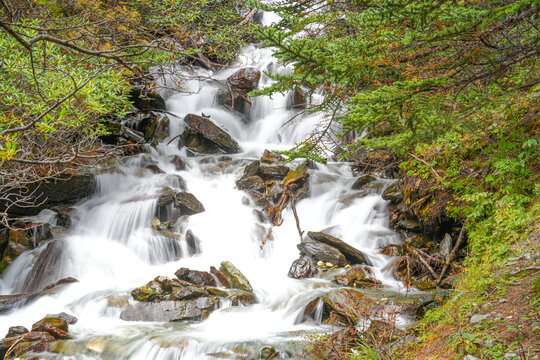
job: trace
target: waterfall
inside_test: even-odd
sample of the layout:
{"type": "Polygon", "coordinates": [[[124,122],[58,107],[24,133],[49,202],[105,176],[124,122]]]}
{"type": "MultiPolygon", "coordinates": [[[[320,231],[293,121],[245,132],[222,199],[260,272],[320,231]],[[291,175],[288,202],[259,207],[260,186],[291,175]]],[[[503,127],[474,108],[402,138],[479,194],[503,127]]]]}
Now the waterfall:
{"type": "MultiPolygon", "coordinates": [[[[262,70],[291,71],[272,58],[272,50],[248,46],[231,66],[217,74],[202,70],[185,85],[185,91],[168,97],[167,104],[171,125],[171,138],[181,132],[185,126],[182,120],[187,113],[204,114],[238,141],[243,151],[223,161],[219,156],[201,156],[187,157],[184,149],[178,149],[176,141],[164,140],[147,154],[132,157],[112,172],[99,175],[96,195],[76,205],[76,219],[61,241],[63,255],[56,259],[54,280],[69,276],[80,280],[56,294],[45,296],[23,307],[0,316],[0,334],[5,334],[9,326],[20,325],[28,327],[46,314],[64,311],[75,315],[80,321],[69,328],[75,339],[63,349],[70,359],[206,359],[208,354],[237,348],[254,349],[264,345],[275,345],[283,354],[293,356],[301,350],[298,340],[302,340],[305,334],[331,331],[331,327],[319,323],[299,321],[306,304],[337,285],[322,279],[293,280],[287,276],[290,265],[298,256],[298,234],[292,211],[287,208],[283,214],[283,225],[274,228],[272,240],[262,249],[258,221],[243,191],[237,189],[235,184],[248,160],[258,159],[265,149],[286,150],[306,138],[322,119],[321,115],[307,114],[290,121],[299,111],[286,108],[289,94],[254,98],[247,120],[215,103],[217,88],[214,82],[202,79],[207,76],[223,81],[238,69],[249,66],[262,70]],[[199,323],[145,323],[122,321],[119,312],[107,306],[108,296],[115,295],[130,298],[129,292],[159,275],[172,276],[179,267],[208,271],[209,266],[218,266],[222,260],[231,261],[243,272],[253,286],[259,303],[244,307],[223,307],[199,323]],[[183,234],[189,229],[201,240],[201,254],[188,256],[184,239],[172,239],[156,234],[151,225],[157,206],[157,196],[164,186],[179,188],[176,174],[184,179],[188,191],[198,198],[206,210],[181,221],[173,231],[183,234]],[[150,157],[166,174],[157,174],[141,168],[143,157],[150,157]],[[176,171],[167,158],[175,154],[183,156],[187,162],[186,170],[176,171]]],[[[379,247],[399,240],[390,228],[386,201],[377,193],[360,196],[351,187],[354,179],[348,163],[330,162],[310,170],[309,196],[296,204],[302,229],[306,231],[326,231],[363,251],[371,259],[373,273],[389,290],[401,286],[385,268],[392,259],[379,253],[379,247]]],[[[30,265],[43,247],[17,259],[0,281],[0,291],[16,294],[22,287],[30,265]]],[[[259,86],[268,85],[272,81],[263,74],[259,86]]],[[[317,307],[316,319],[321,320],[322,304],[317,307]]],[[[263,21],[271,21],[271,13],[263,21]]]]}

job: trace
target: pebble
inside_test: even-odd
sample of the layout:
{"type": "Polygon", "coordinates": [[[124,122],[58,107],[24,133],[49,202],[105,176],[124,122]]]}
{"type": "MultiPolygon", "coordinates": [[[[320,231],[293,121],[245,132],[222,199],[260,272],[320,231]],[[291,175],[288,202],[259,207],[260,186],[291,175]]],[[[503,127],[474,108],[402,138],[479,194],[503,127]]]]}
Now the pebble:
{"type": "Polygon", "coordinates": [[[487,340],[484,347],[488,349],[492,348],[497,344],[497,340],[495,339],[489,339],[491,340],[487,340]]]}
{"type": "Polygon", "coordinates": [[[507,353],[504,355],[505,359],[510,359],[508,360],[514,359],[518,359],[520,358],[518,354],[511,352],[509,353],[507,353]]]}
{"type": "Polygon", "coordinates": [[[478,315],[473,315],[470,319],[470,323],[473,325],[478,324],[488,319],[491,315],[492,314],[485,314],[481,315],[477,314],[478,315]]]}
{"type": "Polygon", "coordinates": [[[499,298],[499,303],[502,303],[500,304],[505,303],[508,301],[506,298],[501,298],[500,300],[499,298]]]}
{"type": "Polygon", "coordinates": [[[465,360],[478,360],[478,358],[472,355],[467,355],[462,359],[465,360]]]}
{"type": "Polygon", "coordinates": [[[535,330],[536,329],[538,331],[540,331],[540,321],[534,321],[531,326],[531,329],[535,330]]]}

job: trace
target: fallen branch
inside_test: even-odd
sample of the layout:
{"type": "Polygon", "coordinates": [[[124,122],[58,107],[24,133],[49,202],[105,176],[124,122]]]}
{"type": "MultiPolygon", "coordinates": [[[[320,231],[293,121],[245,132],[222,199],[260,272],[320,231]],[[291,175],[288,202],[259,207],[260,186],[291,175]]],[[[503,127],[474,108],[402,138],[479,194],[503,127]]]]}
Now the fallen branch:
{"type": "Polygon", "coordinates": [[[439,277],[435,283],[436,287],[440,284],[449,268],[450,264],[453,260],[456,255],[459,248],[464,239],[465,228],[467,221],[466,219],[463,224],[459,235],[455,245],[447,259],[439,277]]]}
{"type": "Polygon", "coordinates": [[[434,279],[437,279],[437,275],[433,269],[422,257],[418,252],[413,250],[413,253],[419,260],[428,270],[434,279]]]}
{"type": "Polygon", "coordinates": [[[243,19],[238,25],[241,26],[249,22],[252,17],[254,16],[258,9],[255,7],[253,7],[250,11],[243,19]]]}
{"type": "Polygon", "coordinates": [[[289,196],[292,210],[295,218],[297,228],[300,238],[300,243],[304,242],[303,241],[303,232],[301,229],[297,212],[295,204],[296,199],[293,193],[288,189],[286,190],[289,192],[289,196]]]}

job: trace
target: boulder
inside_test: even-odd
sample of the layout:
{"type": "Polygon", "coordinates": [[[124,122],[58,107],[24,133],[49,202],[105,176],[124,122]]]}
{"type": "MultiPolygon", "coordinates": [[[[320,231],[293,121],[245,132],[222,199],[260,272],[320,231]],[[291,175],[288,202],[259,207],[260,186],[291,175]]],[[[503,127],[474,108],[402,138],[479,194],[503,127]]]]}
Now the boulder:
{"type": "Polygon", "coordinates": [[[256,160],[249,163],[249,164],[245,166],[242,178],[244,179],[247,178],[257,175],[259,171],[260,163],[260,162],[256,160]]]}
{"type": "Polygon", "coordinates": [[[373,314],[373,309],[374,301],[365,295],[356,290],[348,288],[342,288],[340,289],[332,290],[323,297],[323,303],[338,314],[348,319],[351,323],[356,324],[359,319],[366,318],[373,314]]]}
{"type": "Polygon", "coordinates": [[[204,207],[194,195],[190,193],[184,192],[180,192],[175,195],[175,207],[179,209],[182,215],[192,215],[200,213],[205,211],[204,207]]]}
{"type": "Polygon", "coordinates": [[[260,165],[258,172],[258,173],[262,179],[268,180],[273,179],[277,180],[281,180],[288,174],[290,170],[287,166],[281,165],[260,165]]]}
{"type": "Polygon", "coordinates": [[[247,95],[243,94],[238,91],[229,91],[224,89],[220,89],[216,96],[216,102],[221,105],[231,110],[236,111],[240,113],[247,114],[251,106],[251,105],[248,101],[247,95]]]}
{"type": "Polygon", "coordinates": [[[22,335],[29,332],[29,330],[22,326],[13,326],[15,327],[10,327],[7,334],[6,334],[5,338],[8,338],[17,336],[22,335]]]}
{"type": "Polygon", "coordinates": [[[210,269],[210,273],[214,275],[216,278],[220,286],[226,288],[233,288],[233,284],[231,282],[224,273],[213,266],[211,266],[210,269]]]}
{"type": "Polygon", "coordinates": [[[15,259],[23,253],[34,248],[34,243],[30,235],[26,229],[14,229],[8,230],[6,229],[1,236],[3,238],[2,242],[5,244],[4,247],[3,255],[0,262],[0,273],[4,271],[8,266],[12,264],[15,259]]]}
{"type": "Polygon", "coordinates": [[[184,159],[181,157],[177,155],[173,155],[169,157],[169,159],[170,163],[174,165],[175,169],[178,171],[184,170],[186,168],[186,164],[184,159]]]}
{"type": "MultiPolygon", "coordinates": [[[[79,202],[82,199],[92,195],[95,191],[95,176],[90,172],[88,168],[81,167],[71,174],[66,174],[58,175],[56,179],[52,180],[44,180],[38,183],[31,184],[25,189],[21,189],[23,195],[30,195],[32,201],[37,206],[27,207],[11,206],[9,209],[9,214],[19,216],[31,216],[36,215],[43,209],[60,205],[65,206],[79,202]]],[[[0,199],[0,212],[7,211],[7,203],[0,199]]]]}
{"type": "Polygon", "coordinates": [[[58,292],[66,284],[78,281],[73,278],[64,278],[55,283],[50,285],[46,287],[41,291],[33,292],[24,294],[4,295],[0,295],[0,313],[10,310],[18,306],[21,306],[25,304],[29,301],[44,295],[54,294],[58,292]]]}
{"type": "Polygon", "coordinates": [[[287,108],[292,109],[305,109],[306,107],[306,99],[305,92],[300,88],[298,86],[295,90],[290,93],[288,98],[287,101],[287,108]]]}
{"type": "Polygon", "coordinates": [[[352,188],[354,190],[358,190],[365,186],[366,185],[377,180],[377,178],[371,175],[363,175],[359,177],[358,177],[356,181],[353,183],[352,188]]]}
{"type": "Polygon", "coordinates": [[[221,264],[220,270],[230,281],[235,288],[246,291],[252,292],[253,289],[247,278],[229,261],[223,261],[221,264]]]}
{"type": "MultiPolygon", "coordinates": [[[[41,290],[58,279],[56,276],[57,272],[57,266],[62,262],[64,254],[64,247],[62,241],[54,240],[48,243],[43,251],[39,255],[32,268],[21,290],[25,293],[30,293],[37,292],[41,290]]],[[[69,282],[61,282],[65,284],[69,282]]]]}
{"type": "Polygon", "coordinates": [[[205,311],[213,311],[216,305],[216,301],[208,297],[200,297],[195,299],[178,301],[145,302],[141,302],[127,306],[120,314],[120,319],[127,321],[183,321],[185,320],[196,321],[201,319],[205,311]]]}
{"type": "Polygon", "coordinates": [[[130,95],[129,99],[137,109],[142,110],[166,110],[165,101],[158,93],[137,87],[131,89],[130,95]]]}
{"type": "Polygon", "coordinates": [[[260,160],[260,163],[267,164],[274,164],[279,163],[284,161],[285,159],[284,157],[277,153],[272,152],[268,150],[265,150],[260,160]]]}
{"type": "Polygon", "coordinates": [[[174,203],[175,198],[176,194],[174,190],[167,186],[168,187],[163,187],[158,199],[157,206],[166,206],[174,203]]]}
{"type": "Polygon", "coordinates": [[[372,264],[361,251],[351,246],[345,242],[339,239],[327,234],[320,232],[308,232],[308,237],[315,241],[317,241],[331,246],[339,250],[345,257],[348,261],[354,264],[366,264],[371,266],[372,264]]]}
{"type": "Polygon", "coordinates": [[[182,144],[191,150],[201,153],[207,153],[211,154],[222,153],[237,153],[240,151],[240,147],[236,141],[228,134],[209,119],[207,118],[192,114],[188,114],[184,119],[184,121],[187,125],[181,136],[182,144]]]}
{"type": "Polygon", "coordinates": [[[246,306],[248,305],[255,304],[257,301],[255,294],[253,292],[245,291],[239,291],[241,292],[236,292],[226,298],[231,301],[231,305],[234,306],[246,306]]]}
{"type": "Polygon", "coordinates": [[[300,251],[301,255],[305,255],[317,261],[329,262],[335,265],[341,266],[345,266],[347,263],[345,256],[337,249],[329,245],[319,242],[311,240],[307,240],[297,245],[297,247],[300,251]]]}
{"type": "Polygon", "coordinates": [[[360,265],[354,265],[346,270],[345,274],[336,276],[334,280],[337,283],[343,286],[347,287],[368,288],[380,286],[381,282],[373,278],[371,271],[367,267],[360,265]]]}
{"type": "Polygon", "coordinates": [[[237,188],[243,190],[253,190],[257,191],[265,188],[265,183],[263,179],[260,178],[262,177],[256,176],[249,176],[251,177],[243,178],[241,179],[236,182],[237,188]]]}
{"type": "Polygon", "coordinates": [[[216,287],[217,283],[214,277],[209,272],[193,270],[188,269],[183,267],[176,271],[175,275],[181,280],[187,281],[194,284],[202,286],[209,286],[216,287]]]}
{"type": "Polygon", "coordinates": [[[386,188],[382,194],[382,198],[385,200],[390,201],[391,204],[395,205],[404,200],[404,196],[401,190],[398,182],[396,182],[386,188]]]}
{"type": "Polygon", "coordinates": [[[159,299],[159,297],[165,294],[165,292],[162,287],[162,284],[156,280],[152,280],[144,286],[132,290],[131,294],[135,300],[140,301],[146,302],[150,302],[159,299]]]}
{"type": "Polygon", "coordinates": [[[314,276],[318,273],[318,269],[312,266],[308,260],[301,258],[294,260],[291,266],[288,275],[288,277],[296,279],[310,278],[314,276]]]}
{"type": "Polygon", "coordinates": [[[249,92],[257,88],[259,81],[261,77],[261,72],[256,69],[252,67],[247,67],[237,71],[233,74],[227,79],[227,83],[232,87],[241,91],[245,93],[249,92]]]}
{"type": "Polygon", "coordinates": [[[170,301],[189,300],[198,298],[209,295],[207,291],[197,286],[184,286],[180,287],[173,287],[171,293],[163,296],[161,298],[162,301],[170,301]]]}
{"type": "Polygon", "coordinates": [[[185,237],[188,249],[189,256],[190,255],[194,255],[200,253],[201,249],[200,248],[200,239],[196,236],[195,236],[191,230],[187,230],[185,237]]]}

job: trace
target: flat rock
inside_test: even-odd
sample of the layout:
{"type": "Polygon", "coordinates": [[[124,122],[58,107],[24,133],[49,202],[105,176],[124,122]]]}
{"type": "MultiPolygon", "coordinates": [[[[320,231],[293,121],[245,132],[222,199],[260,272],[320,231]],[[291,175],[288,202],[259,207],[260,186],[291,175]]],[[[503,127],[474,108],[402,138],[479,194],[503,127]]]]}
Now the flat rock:
{"type": "Polygon", "coordinates": [[[227,81],[231,86],[246,93],[255,89],[258,85],[258,83],[261,77],[261,72],[253,67],[246,67],[237,71],[228,78],[227,81]]]}
{"type": "Polygon", "coordinates": [[[183,267],[176,271],[175,274],[180,280],[188,281],[189,282],[201,286],[207,286],[216,287],[217,283],[214,277],[209,272],[193,270],[188,269],[183,267]]]}
{"type": "Polygon", "coordinates": [[[216,125],[209,119],[192,114],[187,114],[183,121],[188,125],[181,137],[183,144],[190,149],[202,153],[216,154],[217,153],[237,153],[240,151],[240,147],[236,141],[226,132],[216,125]]]}
{"type": "Polygon", "coordinates": [[[174,301],[168,301],[144,303],[136,303],[125,308],[120,315],[120,319],[128,321],[172,321],[195,320],[201,320],[204,311],[212,311],[216,305],[215,301],[208,297],[200,297],[192,300],[174,301]]]}
{"type": "Polygon", "coordinates": [[[375,301],[356,290],[348,288],[340,288],[342,289],[332,290],[323,297],[324,304],[340,315],[348,319],[354,323],[357,323],[359,319],[369,317],[372,313],[372,308],[375,301]]]}
{"type": "Polygon", "coordinates": [[[362,252],[343,241],[337,238],[327,234],[320,232],[308,232],[308,237],[315,241],[317,241],[331,246],[339,250],[346,258],[346,259],[352,263],[359,264],[366,264],[371,266],[372,264],[362,252]]]}
{"type": "Polygon", "coordinates": [[[241,179],[236,182],[238,189],[243,190],[259,190],[264,189],[265,185],[264,181],[261,177],[257,176],[249,176],[251,177],[243,178],[241,179]]]}
{"type": "Polygon", "coordinates": [[[312,258],[317,261],[329,262],[335,265],[341,266],[345,266],[347,263],[345,256],[337,249],[329,245],[319,242],[311,240],[307,240],[297,245],[297,247],[300,251],[301,255],[306,255],[312,258]]]}

